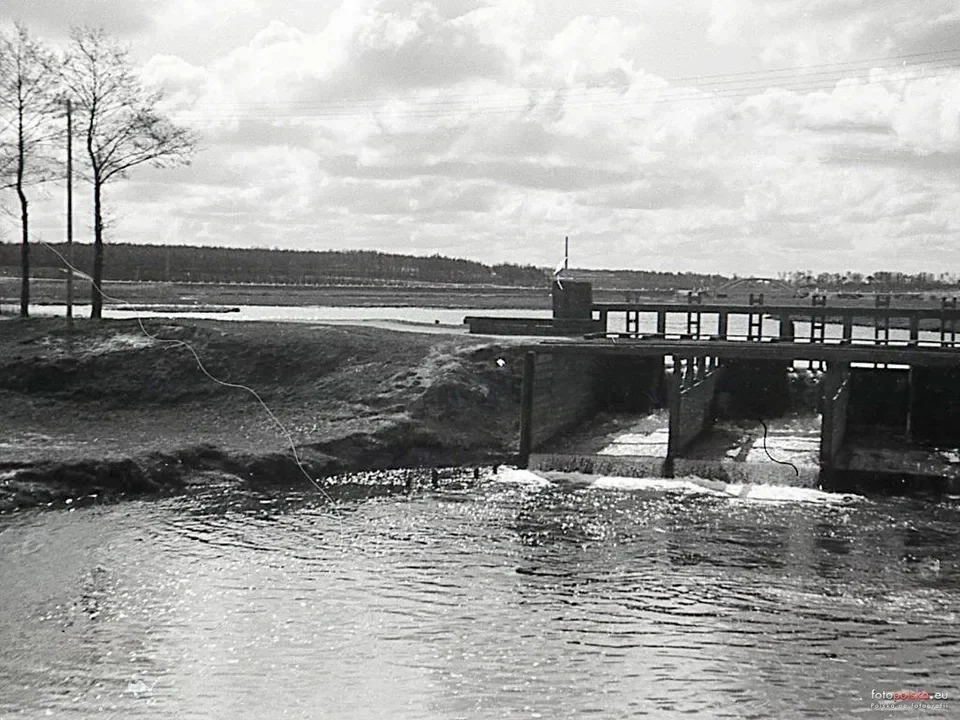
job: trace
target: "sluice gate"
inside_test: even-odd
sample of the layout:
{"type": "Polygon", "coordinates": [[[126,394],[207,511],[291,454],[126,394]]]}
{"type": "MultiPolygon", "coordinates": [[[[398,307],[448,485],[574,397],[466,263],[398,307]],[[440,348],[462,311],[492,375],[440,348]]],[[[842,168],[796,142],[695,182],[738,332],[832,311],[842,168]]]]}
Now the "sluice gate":
{"type": "Polygon", "coordinates": [[[699,299],[681,303],[590,304],[588,291],[577,287],[576,301],[563,306],[565,332],[579,322],[580,336],[546,339],[528,345],[523,382],[520,458],[532,468],[604,474],[663,476],[699,475],[734,482],[777,482],[838,488],[957,490],[960,486],[960,350],[956,346],[957,308],[946,303],[940,308],[895,308],[886,301],[871,307],[829,307],[819,296],[808,306],[764,305],[762,295],[746,305],[707,303],[699,299]],[[623,313],[624,330],[610,330],[613,316],[623,313]],[[800,389],[808,394],[804,404],[796,398],[800,389]]]}

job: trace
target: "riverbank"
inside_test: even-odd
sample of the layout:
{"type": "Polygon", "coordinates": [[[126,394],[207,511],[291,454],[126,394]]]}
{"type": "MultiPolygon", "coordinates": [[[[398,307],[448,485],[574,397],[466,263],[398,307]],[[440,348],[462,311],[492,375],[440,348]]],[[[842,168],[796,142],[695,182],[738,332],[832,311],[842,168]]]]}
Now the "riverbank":
{"type": "Polygon", "coordinates": [[[152,338],[145,335],[136,321],[77,321],[72,329],[62,319],[0,320],[0,510],[62,502],[92,495],[104,500],[125,494],[179,493],[205,478],[242,483],[308,483],[290,448],[292,439],[304,468],[315,479],[349,471],[396,467],[427,467],[505,462],[514,457],[516,443],[521,359],[511,344],[456,335],[419,334],[368,328],[296,324],[153,320],[144,322],[152,338]],[[218,384],[200,370],[188,343],[214,378],[255,389],[271,413],[247,390],[218,384]]]}

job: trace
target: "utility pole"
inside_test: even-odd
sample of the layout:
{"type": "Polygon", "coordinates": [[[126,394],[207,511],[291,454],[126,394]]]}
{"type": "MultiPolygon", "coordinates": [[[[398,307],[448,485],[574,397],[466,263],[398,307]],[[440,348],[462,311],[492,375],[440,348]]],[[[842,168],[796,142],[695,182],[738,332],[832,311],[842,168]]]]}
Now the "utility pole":
{"type": "Polygon", "coordinates": [[[569,269],[569,236],[565,236],[565,241],[564,264],[564,269],[567,270],[569,269]]]}
{"type": "Polygon", "coordinates": [[[67,124],[67,175],[66,179],[67,209],[66,227],[67,239],[67,256],[69,265],[67,269],[66,306],[66,317],[72,324],[73,312],[73,268],[74,264],[73,241],[73,208],[72,185],[72,102],[68,98],[66,102],[67,124]]]}

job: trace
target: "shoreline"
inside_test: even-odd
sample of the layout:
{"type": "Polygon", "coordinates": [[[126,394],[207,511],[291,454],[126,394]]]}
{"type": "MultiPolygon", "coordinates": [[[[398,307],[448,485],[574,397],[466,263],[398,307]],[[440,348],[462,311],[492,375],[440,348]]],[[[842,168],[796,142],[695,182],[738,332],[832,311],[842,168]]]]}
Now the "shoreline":
{"type": "Polygon", "coordinates": [[[252,322],[239,324],[204,320],[150,320],[146,327],[163,341],[149,340],[132,320],[76,321],[72,329],[59,318],[9,319],[0,324],[0,437],[0,511],[64,503],[95,495],[100,502],[132,495],[160,496],[188,492],[194,484],[220,481],[254,486],[308,484],[290,449],[292,439],[305,468],[317,479],[344,473],[393,468],[425,468],[509,463],[515,456],[521,359],[508,340],[392,331],[378,328],[252,322]],[[282,431],[251,393],[241,389],[218,385],[203,374],[184,343],[190,343],[216,378],[254,388],[283,427],[282,431]]]}

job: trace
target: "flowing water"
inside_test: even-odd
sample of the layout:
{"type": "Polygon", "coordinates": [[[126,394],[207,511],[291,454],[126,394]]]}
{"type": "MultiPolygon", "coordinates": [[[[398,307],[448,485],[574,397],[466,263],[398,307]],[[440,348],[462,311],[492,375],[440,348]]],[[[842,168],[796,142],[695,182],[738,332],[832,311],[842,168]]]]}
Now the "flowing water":
{"type": "MultiPolygon", "coordinates": [[[[545,483],[525,472],[502,469],[498,474],[405,492],[342,495],[335,505],[306,492],[253,493],[211,489],[200,496],[16,513],[0,519],[0,718],[436,718],[805,718],[889,717],[891,712],[870,708],[876,693],[911,691],[948,694],[947,708],[896,713],[898,717],[956,717],[960,714],[957,624],[960,607],[960,502],[956,499],[922,500],[839,497],[791,488],[733,497],[686,482],[603,481],[592,486],[545,483]]],[[[360,477],[367,483],[391,481],[384,475],[360,477]]]]}

